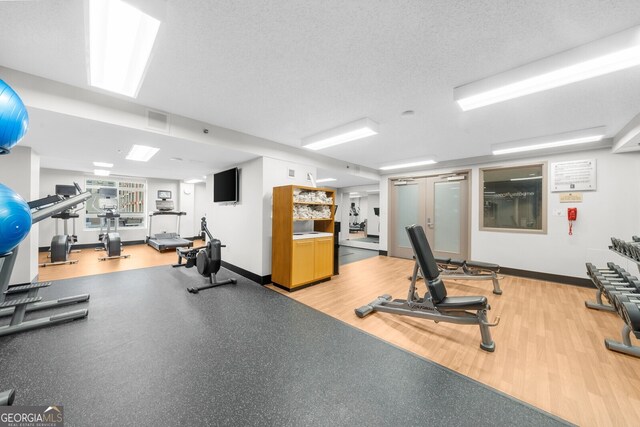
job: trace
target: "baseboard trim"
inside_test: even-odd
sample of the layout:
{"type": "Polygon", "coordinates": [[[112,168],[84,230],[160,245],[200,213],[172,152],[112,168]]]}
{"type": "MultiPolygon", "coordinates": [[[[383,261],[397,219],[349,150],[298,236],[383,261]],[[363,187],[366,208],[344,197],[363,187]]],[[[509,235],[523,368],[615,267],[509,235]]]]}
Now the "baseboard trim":
{"type": "Polygon", "coordinates": [[[590,279],[577,277],[560,275],[548,273],[504,267],[500,267],[500,273],[520,277],[553,282],[588,288],[595,288],[590,279]]]}
{"type": "Polygon", "coordinates": [[[271,284],[279,288],[288,292],[293,292],[313,286],[317,284],[325,282],[331,280],[332,276],[327,278],[316,281],[300,286],[290,289],[286,287],[275,282],[271,282],[271,284]]]}
{"type": "Polygon", "coordinates": [[[248,279],[261,285],[265,285],[271,283],[271,275],[261,276],[239,267],[222,260],[221,263],[222,267],[223,267],[248,279]]]}
{"type": "Polygon", "coordinates": [[[388,251],[384,250],[380,250],[378,251],[380,256],[388,256],[388,251]]]}
{"type": "MultiPolygon", "coordinates": [[[[99,242],[95,243],[81,244],[75,244],[72,246],[72,250],[80,249],[86,249],[99,248],[103,247],[103,244],[99,242]]],[[[123,241],[122,244],[123,246],[127,246],[143,244],[146,242],[143,240],[135,240],[133,241],[123,241]]],[[[50,246],[45,246],[43,247],[39,247],[39,252],[50,252],[50,246]]]]}

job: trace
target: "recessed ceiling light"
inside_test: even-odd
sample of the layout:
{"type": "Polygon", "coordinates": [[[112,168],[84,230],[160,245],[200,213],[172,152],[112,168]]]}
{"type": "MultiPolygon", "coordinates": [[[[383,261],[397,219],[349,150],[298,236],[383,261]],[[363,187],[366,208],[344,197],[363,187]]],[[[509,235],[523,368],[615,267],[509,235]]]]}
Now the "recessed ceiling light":
{"type": "Polygon", "coordinates": [[[413,110],[407,110],[401,113],[402,118],[403,117],[409,117],[414,115],[415,113],[415,111],[413,110]]]}
{"type": "Polygon", "coordinates": [[[127,160],[130,160],[146,162],[150,160],[159,150],[158,148],[140,145],[134,145],[129,152],[126,157],[127,160]]]}
{"type": "Polygon", "coordinates": [[[89,0],[89,79],[92,86],[131,97],[136,97],[149,60],[156,36],[160,25],[160,21],[142,12],[124,1],[118,0],[89,0]]]}
{"type": "Polygon", "coordinates": [[[94,175],[99,176],[108,176],[110,175],[110,171],[109,170],[105,170],[95,169],[94,171],[94,175]]]}
{"type": "Polygon", "coordinates": [[[98,162],[93,162],[93,165],[97,167],[101,167],[112,168],[114,165],[112,163],[98,162]]]}
{"type": "Polygon", "coordinates": [[[317,179],[316,182],[317,183],[332,182],[337,180],[334,178],[324,178],[322,179],[317,179]]]}
{"type": "Polygon", "coordinates": [[[302,139],[302,146],[309,149],[317,150],[341,144],[374,135],[378,133],[378,124],[367,118],[365,118],[340,126],[336,128],[321,132],[302,139]]]}
{"type": "Polygon", "coordinates": [[[602,140],[605,133],[605,127],[594,128],[535,138],[511,142],[496,144],[492,145],[492,154],[495,155],[509,154],[537,150],[553,148],[595,142],[602,140]]]}
{"type": "Polygon", "coordinates": [[[407,168],[426,165],[429,165],[437,163],[435,160],[426,160],[424,161],[412,162],[408,163],[400,164],[385,166],[378,168],[381,170],[389,170],[407,168]]]}
{"type": "Polygon", "coordinates": [[[189,179],[191,180],[186,180],[185,183],[190,184],[200,183],[204,181],[201,179],[189,179]]]}
{"type": "Polygon", "coordinates": [[[454,98],[464,111],[485,106],[599,76],[640,65],[640,25],[610,36],[505,72],[491,77],[468,84],[454,89],[454,98]]]}

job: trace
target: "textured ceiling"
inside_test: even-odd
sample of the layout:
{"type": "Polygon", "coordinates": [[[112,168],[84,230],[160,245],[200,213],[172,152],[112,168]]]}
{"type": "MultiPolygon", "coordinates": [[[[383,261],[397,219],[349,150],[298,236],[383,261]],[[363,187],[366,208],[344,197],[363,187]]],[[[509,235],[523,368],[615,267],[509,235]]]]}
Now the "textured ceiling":
{"type": "MultiPolygon", "coordinates": [[[[474,1],[288,0],[165,0],[165,15],[151,64],[135,102],[297,147],[302,137],[367,116],[380,123],[380,135],[321,151],[328,156],[371,167],[423,157],[442,161],[490,154],[490,144],[604,125],[611,137],[640,111],[640,67],[465,113],[453,102],[453,88],[640,24],[640,3],[636,0],[597,1],[593,0],[533,1],[509,0],[474,1]],[[401,111],[415,109],[416,115],[403,119],[401,111]]],[[[0,65],[87,89],[84,14],[84,4],[81,0],[25,2],[0,2],[0,65]]]]}
{"type": "Polygon", "coordinates": [[[119,175],[174,179],[202,179],[204,175],[231,167],[256,157],[250,154],[217,147],[214,151],[204,144],[150,132],[132,129],[31,108],[30,109],[30,128],[21,145],[32,147],[41,157],[41,167],[48,168],[90,172],[96,169],[105,169],[93,167],[92,161],[114,163],[113,172],[119,175]],[[161,149],[148,163],[126,160],[125,157],[133,144],[149,145],[161,149]]]}

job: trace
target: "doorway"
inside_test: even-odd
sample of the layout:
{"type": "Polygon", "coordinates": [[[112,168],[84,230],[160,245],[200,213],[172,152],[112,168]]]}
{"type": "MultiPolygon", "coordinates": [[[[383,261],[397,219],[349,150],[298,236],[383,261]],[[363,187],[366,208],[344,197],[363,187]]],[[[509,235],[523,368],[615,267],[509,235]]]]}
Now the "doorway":
{"type": "Polygon", "coordinates": [[[422,225],[435,256],[467,259],[469,255],[470,214],[469,209],[470,186],[469,171],[459,172],[460,173],[423,177],[390,179],[389,184],[389,256],[412,259],[413,253],[405,227],[414,224],[422,225]]]}

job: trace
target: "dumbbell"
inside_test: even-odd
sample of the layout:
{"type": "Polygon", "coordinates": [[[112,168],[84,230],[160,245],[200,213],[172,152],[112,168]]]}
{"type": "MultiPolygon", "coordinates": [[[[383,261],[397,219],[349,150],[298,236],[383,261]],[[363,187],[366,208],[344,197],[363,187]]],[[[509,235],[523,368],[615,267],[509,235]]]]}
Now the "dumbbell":
{"type": "Polygon", "coordinates": [[[640,302],[623,302],[621,305],[621,314],[624,320],[633,332],[636,337],[640,339],[640,302]]]}
{"type": "Polygon", "coordinates": [[[607,262],[607,268],[599,269],[592,263],[586,263],[587,271],[589,275],[597,274],[604,275],[616,275],[620,276],[626,273],[628,274],[625,269],[616,264],[612,262],[607,262]]]}

